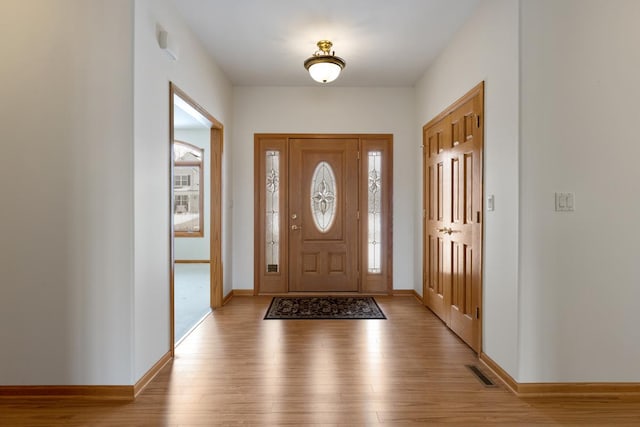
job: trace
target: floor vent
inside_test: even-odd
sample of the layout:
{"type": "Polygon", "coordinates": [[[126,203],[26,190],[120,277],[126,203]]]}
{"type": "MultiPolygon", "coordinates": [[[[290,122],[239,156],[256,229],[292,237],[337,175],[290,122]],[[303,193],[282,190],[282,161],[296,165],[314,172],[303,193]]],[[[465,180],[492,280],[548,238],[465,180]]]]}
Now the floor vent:
{"type": "Polygon", "coordinates": [[[478,379],[485,387],[496,387],[496,384],[493,383],[491,379],[486,376],[477,366],[473,365],[466,365],[466,366],[478,379]]]}

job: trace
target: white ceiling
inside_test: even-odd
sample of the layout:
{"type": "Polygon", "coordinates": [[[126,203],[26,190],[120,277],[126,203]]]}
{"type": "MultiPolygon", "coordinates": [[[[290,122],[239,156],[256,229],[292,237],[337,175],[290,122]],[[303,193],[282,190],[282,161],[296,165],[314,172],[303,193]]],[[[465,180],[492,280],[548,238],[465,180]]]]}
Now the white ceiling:
{"type": "Polygon", "coordinates": [[[191,114],[182,109],[174,104],[174,128],[179,129],[202,129],[207,128],[191,114]]]}
{"type": "Polygon", "coordinates": [[[211,129],[211,122],[205,117],[175,93],[174,98],[174,120],[173,125],[175,129],[211,129]]]}
{"type": "Polygon", "coordinates": [[[320,85],[311,80],[303,66],[304,60],[317,50],[317,40],[330,39],[336,54],[346,60],[347,65],[341,76],[330,85],[347,86],[411,86],[417,82],[432,61],[469,16],[480,0],[172,0],[176,7],[234,85],[289,86],[320,85]]]}

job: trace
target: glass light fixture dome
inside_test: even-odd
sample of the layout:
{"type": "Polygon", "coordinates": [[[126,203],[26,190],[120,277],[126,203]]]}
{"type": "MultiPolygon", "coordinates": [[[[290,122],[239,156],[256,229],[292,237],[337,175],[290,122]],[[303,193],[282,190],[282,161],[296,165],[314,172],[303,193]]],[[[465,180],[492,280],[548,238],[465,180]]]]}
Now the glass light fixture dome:
{"type": "Polygon", "coordinates": [[[319,50],[314,53],[311,57],[307,59],[304,63],[305,68],[309,71],[311,77],[316,81],[322,83],[329,83],[337,79],[341,71],[345,68],[346,64],[342,58],[335,56],[335,52],[331,53],[332,42],[326,40],[322,40],[317,43],[319,50]]]}

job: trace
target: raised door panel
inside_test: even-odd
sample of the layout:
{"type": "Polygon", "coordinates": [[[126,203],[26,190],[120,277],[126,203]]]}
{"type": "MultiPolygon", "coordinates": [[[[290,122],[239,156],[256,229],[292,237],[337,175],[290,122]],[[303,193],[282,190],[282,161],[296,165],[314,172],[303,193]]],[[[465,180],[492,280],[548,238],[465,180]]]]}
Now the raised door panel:
{"type": "Polygon", "coordinates": [[[475,312],[475,302],[473,296],[474,277],[473,264],[473,250],[469,245],[458,242],[453,238],[451,243],[452,247],[452,260],[451,267],[452,291],[450,321],[450,327],[466,342],[473,347],[475,312]]]}

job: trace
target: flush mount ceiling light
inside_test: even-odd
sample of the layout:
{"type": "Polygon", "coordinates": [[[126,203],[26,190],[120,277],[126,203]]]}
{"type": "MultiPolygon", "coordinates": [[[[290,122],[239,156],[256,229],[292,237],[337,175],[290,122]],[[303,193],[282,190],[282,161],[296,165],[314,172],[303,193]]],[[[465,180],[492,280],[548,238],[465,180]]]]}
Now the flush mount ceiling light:
{"type": "Polygon", "coordinates": [[[322,83],[328,83],[333,81],[338,78],[341,70],[345,68],[346,64],[342,58],[335,56],[335,52],[329,52],[332,46],[332,42],[327,40],[322,40],[317,43],[319,50],[304,62],[304,66],[309,72],[311,77],[316,81],[322,83]]]}

